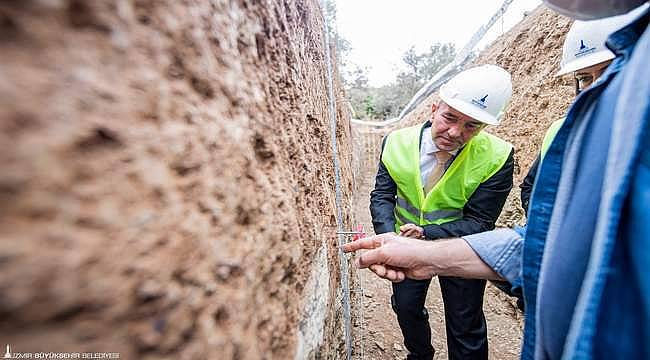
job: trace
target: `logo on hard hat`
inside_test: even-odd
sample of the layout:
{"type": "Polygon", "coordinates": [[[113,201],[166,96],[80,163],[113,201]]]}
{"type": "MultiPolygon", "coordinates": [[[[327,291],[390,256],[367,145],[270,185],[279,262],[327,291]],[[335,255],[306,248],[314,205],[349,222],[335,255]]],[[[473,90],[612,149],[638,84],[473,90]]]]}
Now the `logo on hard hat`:
{"type": "Polygon", "coordinates": [[[581,57],[591,53],[595,51],[597,49],[594,47],[590,47],[586,45],[585,46],[584,40],[580,40],[580,46],[577,53],[574,54],[576,58],[577,57],[581,57]]]}
{"type": "Polygon", "coordinates": [[[479,106],[481,109],[485,109],[487,108],[486,101],[488,94],[485,95],[485,96],[477,100],[473,98],[471,102],[475,105],[479,106]]]}

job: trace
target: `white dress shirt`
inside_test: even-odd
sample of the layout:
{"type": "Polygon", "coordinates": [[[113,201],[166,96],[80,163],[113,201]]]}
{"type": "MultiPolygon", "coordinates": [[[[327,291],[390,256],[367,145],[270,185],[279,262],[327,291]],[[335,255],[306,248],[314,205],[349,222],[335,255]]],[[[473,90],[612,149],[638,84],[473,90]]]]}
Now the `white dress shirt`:
{"type": "MultiPolygon", "coordinates": [[[[425,184],[431,172],[435,167],[437,163],[437,159],[434,154],[439,151],[433,140],[431,128],[426,128],[422,136],[422,142],[420,150],[420,164],[421,180],[423,185],[425,184]]],[[[449,152],[452,156],[452,158],[458,153],[459,149],[449,152]]]]}

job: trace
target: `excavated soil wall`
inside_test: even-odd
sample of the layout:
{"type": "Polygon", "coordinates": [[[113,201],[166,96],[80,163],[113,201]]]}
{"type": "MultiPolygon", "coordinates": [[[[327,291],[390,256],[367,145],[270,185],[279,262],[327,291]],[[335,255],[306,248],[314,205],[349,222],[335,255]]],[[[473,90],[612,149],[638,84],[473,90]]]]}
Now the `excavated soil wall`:
{"type": "MultiPolygon", "coordinates": [[[[118,352],[123,359],[224,359],[334,357],[343,353],[340,273],[335,232],[337,226],[323,21],[317,1],[273,0],[261,1],[156,1],[152,0],[60,1],[30,1],[0,2],[0,294],[0,339],[16,352],[118,352]]],[[[351,197],[353,188],[349,117],[346,113],[338,79],[334,79],[338,118],[336,136],[340,163],[344,227],[352,228],[351,197]]]]}

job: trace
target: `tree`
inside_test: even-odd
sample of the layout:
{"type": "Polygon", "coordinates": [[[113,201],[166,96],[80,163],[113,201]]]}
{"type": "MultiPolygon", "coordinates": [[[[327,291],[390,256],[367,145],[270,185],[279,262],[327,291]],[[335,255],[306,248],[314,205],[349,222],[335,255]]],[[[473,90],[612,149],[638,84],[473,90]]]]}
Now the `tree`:
{"type": "Polygon", "coordinates": [[[344,85],[348,88],[354,88],[359,89],[368,87],[368,78],[367,74],[368,70],[367,67],[361,67],[357,65],[354,65],[353,69],[348,71],[344,76],[344,85]]]}
{"type": "Polygon", "coordinates": [[[347,58],[351,49],[349,41],[339,34],[337,27],[337,10],[335,0],[323,0],[323,11],[324,19],[327,25],[330,41],[334,41],[336,52],[336,59],[338,68],[343,69],[347,64],[347,58]]]}
{"type": "Polygon", "coordinates": [[[408,70],[399,73],[396,81],[403,86],[410,88],[410,93],[414,94],[420,88],[439,70],[452,61],[455,56],[455,48],[453,44],[449,43],[445,44],[437,43],[430,47],[428,51],[418,54],[413,46],[406,51],[402,57],[403,62],[407,65],[408,70]]]}
{"type": "Polygon", "coordinates": [[[344,79],[349,100],[356,114],[365,114],[366,119],[381,119],[386,120],[396,116],[416,92],[438,71],[453,60],[455,56],[455,46],[449,43],[443,44],[437,43],[430,46],[428,50],[421,53],[417,52],[414,47],[410,47],[402,56],[402,60],[406,66],[406,70],[399,72],[394,81],[387,85],[379,87],[368,87],[367,69],[356,66],[355,69],[345,74],[344,79]]]}
{"type": "Polygon", "coordinates": [[[437,43],[430,47],[428,52],[424,53],[422,58],[423,62],[420,69],[420,73],[425,81],[427,80],[446,65],[452,61],[456,55],[455,46],[450,43],[443,44],[437,43]]]}
{"type": "Polygon", "coordinates": [[[402,83],[409,88],[410,92],[415,92],[419,86],[421,82],[422,75],[422,66],[423,62],[424,54],[417,54],[414,46],[411,46],[404,54],[402,57],[402,61],[407,65],[408,71],[398,74],[397,79],[398,83],[402,83]]]}

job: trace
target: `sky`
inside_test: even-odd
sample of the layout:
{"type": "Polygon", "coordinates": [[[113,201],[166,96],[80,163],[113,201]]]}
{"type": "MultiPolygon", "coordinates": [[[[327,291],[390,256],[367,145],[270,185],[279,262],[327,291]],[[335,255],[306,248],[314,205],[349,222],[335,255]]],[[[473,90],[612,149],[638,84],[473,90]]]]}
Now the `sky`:
{"type": "MultiPolygon", "coordinates": [[[[348,62],[368,69],[369,85],[380,86],[392,82],[403,66],[401,58],[404,52],[414,45],[417,52],[423,52],[431,45],[437,42],[451,42],[456,45],[457,51],[461,49],[481,25],[485,24],[501,5],[504,0],[336,0],[337,12],[337,28],[339,33],[350,42],[352,49],[348,58],[348,62]]],[[[503,19],[503,31],[505,32],[521,20],[525,11],[531,11],[541,4],[541,0],[514,0],[503,19]]],[[[480,44],[479,48],[484,47],[502,34],[502,23],[498,21],[480,44]]]]}

